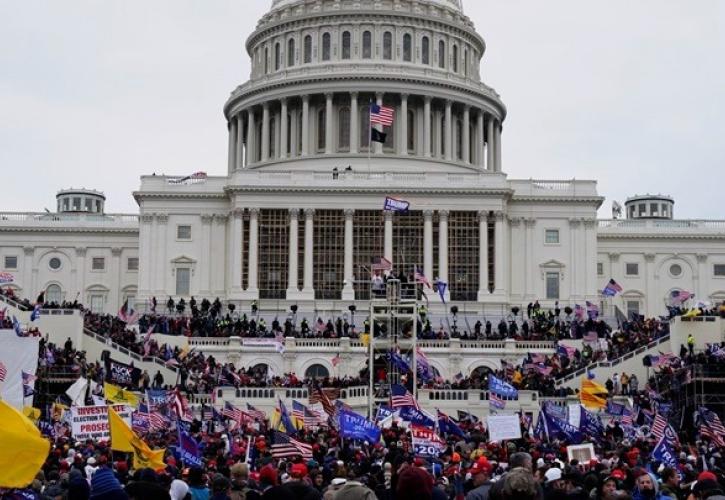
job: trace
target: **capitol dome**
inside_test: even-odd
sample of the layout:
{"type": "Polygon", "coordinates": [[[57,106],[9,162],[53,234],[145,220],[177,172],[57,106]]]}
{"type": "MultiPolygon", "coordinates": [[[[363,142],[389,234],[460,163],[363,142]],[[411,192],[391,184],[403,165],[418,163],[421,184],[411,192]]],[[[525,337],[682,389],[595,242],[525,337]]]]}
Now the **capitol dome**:
{"type": "Polygon", "coordinates": [[[506,109],[498,94],[481,80],[480,65],[486,49],[484,41],[463,11],[460,0],[274,0],[270,11],[263,15],[245,45],[251,61],[250,79],[235,89],[223,107],[230,131],[229,174],[243,169],[314,170],[341,165],[381,172],[402,171],[428,171],[501,173],[501,135],[506,109]],[[370,127],[369,112],[375,104],[393,110],[393,123],[370,127]]]}

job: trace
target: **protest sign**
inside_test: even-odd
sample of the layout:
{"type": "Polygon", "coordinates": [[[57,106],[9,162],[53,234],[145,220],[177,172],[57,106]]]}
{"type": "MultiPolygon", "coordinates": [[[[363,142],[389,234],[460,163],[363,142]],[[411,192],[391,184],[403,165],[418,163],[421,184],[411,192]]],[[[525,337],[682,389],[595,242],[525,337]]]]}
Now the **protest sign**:
{"type": "Polygon", "coordinates": [[[487,417],[487,421],[489,434],[489,441],[494,442],[510,439],[520,439],[521,437],[520,420],[518,415],[509,415],[493,416],[491,415],[487,417]]]}
{"type": "Polygon", "coordinates": [[[108,420],[108,407],[112,407],[129,426],[131,425],[132,408],[125,405],[102,405],[100,406],[74,406],[70,408],[71,416],[71,431],[72,435],[76,441],[82,441],[88,439],[92,439],[98,441],[110,439],[110,432],[108,420]]]}

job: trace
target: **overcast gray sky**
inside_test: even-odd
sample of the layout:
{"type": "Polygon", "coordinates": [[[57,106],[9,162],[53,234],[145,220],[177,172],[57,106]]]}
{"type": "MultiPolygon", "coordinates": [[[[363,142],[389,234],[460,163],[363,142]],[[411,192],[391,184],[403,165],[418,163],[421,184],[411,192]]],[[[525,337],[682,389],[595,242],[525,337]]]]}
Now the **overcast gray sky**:
{"type": "MultiPolygon", "coordinates": [[[[53,210],[55,190],[72,186],[102,189],[108,197],[107,211],[137,212],[131,192],[139,186],[139,175],[151,173],[186,174],[202,169],[216,176],[226,173],[227,133],[221,107],[232,89],[248,78],[249,64],[243,45],[259,17],[272,5],[270,0],[0,0],[0,167],[3,173],[3,199],[0,210],[53,210]]],[[[595,178],[607,201],[599,214],[608,217],[611,200],[646,192],[671,194],[676,200],[676,216],[692,218],[725,218],[722,200],[725,154],[725,1],[716,0],[587,0],[464,0],[464,8],[488,44],[482,67],[484,80],[498,90],[509,109],[503,137],[504,170],[513,178],[595,178]]]]}

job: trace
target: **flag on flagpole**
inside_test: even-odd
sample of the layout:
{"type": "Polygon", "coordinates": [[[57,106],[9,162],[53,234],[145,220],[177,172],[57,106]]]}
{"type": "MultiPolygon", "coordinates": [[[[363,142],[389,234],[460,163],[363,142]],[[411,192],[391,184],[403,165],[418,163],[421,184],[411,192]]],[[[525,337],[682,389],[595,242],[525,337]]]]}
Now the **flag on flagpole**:
{"type": "Polygon", "coordinates": [[[370,122],[371,126],[377,124],[390,127],[393,123],[394,117],[394,108],[375,104],[371,104],[370,109],[370,122]]]}
{"type": "Polygon", "coordinates": [[[699,431],[701,435],[709,438],[716,445],[720,447],[725,446],[725,429],[718,415],[704,407],[698,409],[699,424],[699,431]]]}
{"type": "Polygon", "coordinates": [[[617,283],[614,279],[610,279],[609,281],[602,291],[602,295],[609,297],[614,297],[617,293],[621,293],[623,290],[622,286],[617,283]]]}
{"type": "Polygon", "coordinates": [[[371,142],[375,142],[383,144],[386,142],[387,137],[387,133],[380,131],[373,127],[370,131],[370,138],[371,142]]]}
{"type": "Polygon", "coordinates": [[[424,274],[420,268],[420,267],[416,266],[415,269],[414,275],[414,279],[416,283],[420,283],[424,285],[428,288],[431,289],[432,287],[430,282],[424,274]]]}
{"type": "Polygon", "coordinates": [[[284,458],[292,458],[299,455],[306,460],[312,460],[313,456],[311,445],[303,442],[277,431],[274,431],[271,449],[272,457],[277,459],[284,458]]]}
{"type": "Polygon", "coordinates": [[[391,394],[391,406],[393,409],[407,407],[414,407],[419,410],[419,405],[413,396],[403,385],[397,384],[391,384],[390,390],[391,394]]]}
{"type": "Polygon", "coordinates": [[[489,392],[489,404],[491,410],[501,410],[505,409],[506,401],[494,392],[489,392]]]}
{"type": "Polygon", "coordinates": [[[2,424],[0,428],[0,465],[0,488],[23,488],[30,484],[45,461],[49,452],[50,444],[48,440],[42,437],[36,425],[16,409],[0,399],[0,420],[2,424]]]}
{"type": "Polygon", "coordinates": [[[605,387],[587,378],[581,380],[580,397],[580,401],[585,407],[603,409],[607,406],[608,391],[605,387]]]}
{"type": "Polygon", "coordinates": [[[674,305],[680,305],[687,300],[695,296],[690,292],[682,290],[675,290],[671,292],[671,303],[674,305]]]}
{"type": "Polygon", "coordinates": [[[111,449],[134,454],[134,468],[139,469],[148,467],[155,470],[167,467],[163,460],[165,449],[153,450],[137,435],[132,430],[115,411],[112,407],[108,407],[108,416],[111,439],[111,449]]]}

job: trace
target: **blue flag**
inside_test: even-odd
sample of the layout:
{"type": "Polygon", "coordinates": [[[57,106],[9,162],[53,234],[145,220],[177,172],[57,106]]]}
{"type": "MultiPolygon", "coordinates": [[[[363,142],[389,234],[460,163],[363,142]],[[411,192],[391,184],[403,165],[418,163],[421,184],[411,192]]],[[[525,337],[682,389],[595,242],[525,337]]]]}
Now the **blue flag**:
{"type": "Polygon", "coordinates": [[[380,441],[381,432],[376,425],[365,417],[354,412],[346,410],[342,410],[339,414],[339,423],[340,435],[344,438],[357,439],[367,441],[374,444],[380,441]]]}
{"type": "Polygon", "coordinates": [[[439,431],[444,434],[452,434],[463,438],[465,435],[461,428],[454,422],[452,418],[442,412],[438,411],[438,421],[439,431]]]}
{"type": "Polygon", "coordinates": [[[408,363],[404,360],[400,354],[391,350],[388,356],[391,363],[398,368],[398,371],[402,374],[408,373],[410,371],[410,367],[408,363]]]}
{"type": "Polygon", "coordinates": [[[655,448],[652,453],[652,457],[669,467],[677,470],[678,462],[670,443],[664,435],[655,448]]]}
{"type": "Polygon", "coordinates": [[[37,320],[40,316],[41,305],[40,304],[36,304],[33,309],[30,316],[30,320],[31,322],[37,320]]]}
{"type": "Polygon", "coordinates": [[[435,427],[435,421],[420,410],[412,406],[405,406],[400,409],[400,418],[413,424],[431,428],[435,427]]]}
{"type": "Polygon", "coordinates": [[[380,421],[385,419],[394,414],[394,410],[386,406],[381,404],[378,408],[378,409],[375,420],[376,422],[380,422],[380,421]]]}
{"type": "Polygon", "coordinates": [[[22,337],[22,331],[21,326],[18,320],[14,315],[12,319],[13,328],[17,336],[22,337]]]}
{"type": "Polygon", "coordinates": [[[408,211],[410,204],[408,201],[403,200],[390,197],[386,197],[383,210],[385,211],[402,212],[404,213],[408,211]]]}
{"type": "Polygon", "coordinates": [[[203,462],[200,456],[198,444],[194,439],[187,431],[182,429],[182,426],[178,426],[179,442],[177,449],[185,466],[190,466],[203,467],[203,462]]]}
{"type": "Polygon", "coordinates": [[[488,390],[502,397],[511,398],[518,398],[518,391],[510,384],[492,375],[489,375],[488,382],[488,390]]]}
{"type": "Polygon", "coordinates": [[[294,425],[290,417],[284,404],[281,400],[278,400],[279,405],[280,419],[285,428],[286,433],[292,435],[296,434],[297,430],[294,425]]]}
{"type": "Polygon", "coordinates": [[[615,403],[613,400],[608,400],[606,409],[605,410],[609,415],[616,416],[622,416],[624,413],[625,405],[619,403],[615,403]]]}
{"type": "Polygon", "coordinates": [[[544,419],[543,423],[546,427],[548,438],[552,440],[552,438],[565,440],[570,444],[577,444],[581,443],[583,438],[581,432],[575,427],[570,424],[566,421],[548,413],[545,406],[540,413],[544,419]]]}
{"type": "Polygon", "coordinates": [[[445,304],[445,293],[448,286],[448,283],[444,281],[440,280],[436,281],[437,290],[443,304],[445,304]]]}
{"type": "Polygon", "coordinates": [[[580,406],[580,430],[595,439],[601,439],[605,432],[604,426],[599,416],[588,410],[583,406],[580,406]]]}

